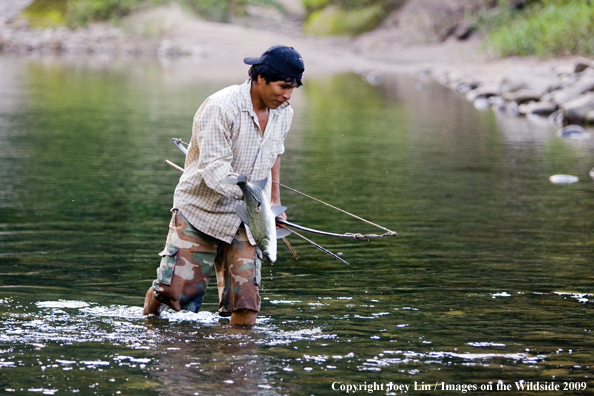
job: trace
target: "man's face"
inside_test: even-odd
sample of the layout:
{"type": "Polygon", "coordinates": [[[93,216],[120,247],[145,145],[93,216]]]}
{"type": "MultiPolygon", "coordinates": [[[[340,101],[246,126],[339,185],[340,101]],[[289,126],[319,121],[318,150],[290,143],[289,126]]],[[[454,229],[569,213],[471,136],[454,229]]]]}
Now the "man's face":
{"type": "Polygon", "coordinates": [[[258,79],[258,86],[261,99],[264,104],[270,109],[275,109],[282,105],[286,101],[290,99],[292,92],[296,85],[295,83],[282,81],[277,81],[266,83],[265,79],[259,76],[258,79]]]}

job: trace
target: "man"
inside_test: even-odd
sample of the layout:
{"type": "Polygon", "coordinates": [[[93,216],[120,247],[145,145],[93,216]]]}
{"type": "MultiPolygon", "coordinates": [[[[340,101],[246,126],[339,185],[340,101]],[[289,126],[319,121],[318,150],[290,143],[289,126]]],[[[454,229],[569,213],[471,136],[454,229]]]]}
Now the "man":
{"type": "Polygon", "coordinates": [[[219,315],[231,317],[231,325],[254,325],[260,306],[259,290],[262,255],[252,236],[234,212],[243,196],[239,186],[220,183],[228,177],[243,174],[251,181],[269,179],[264,191],[270,198],[272,206],[281,205],[279,185],[270,181],[280,181],[280,156],[284,151],[284,140],[290,127],[293,111],[288,102],[294,88],[300,87],[304,67],[302,56],[290,46],[273,46],[257,58],[245,58],[244,62],[251,66],[248,79],[244,84],[227,87],[206,99],[194,117],[192,135],[185,163],[185,170],[175,190],[173,212],[165,249],[160,253],[162,260],[157,272],[157,278],[145,296],[143,315],[157,315],[168,306],[176,310],[187,309],[195,312],[199,310],[213,267],[216,271],[219,294],[219,315]]]}

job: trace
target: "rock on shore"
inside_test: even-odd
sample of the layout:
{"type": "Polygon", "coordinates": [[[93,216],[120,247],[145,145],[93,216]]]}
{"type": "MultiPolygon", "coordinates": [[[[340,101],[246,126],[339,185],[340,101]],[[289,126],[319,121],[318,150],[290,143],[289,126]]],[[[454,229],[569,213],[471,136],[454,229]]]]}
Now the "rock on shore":
{"type": "MultiPolygon", "coordinates": [[[[200,48],[191,47],[175,42],[157,34],[142,34],[142,30],[148,30],[147,26],[134,26],[133,22],[129,22],[126,28],[116,27],[107,22],[91,24],[85,28],[71,29],[66,27],[48,28],[30,28],[27,20],[18,18],[20,14],[33,0],[12,0],[8,2],[0,0],[0,53],[27,54],[98,54],[121,55],[144,55],[164,57],[171,57],[196,55],[200,48]]],[[[162,7],[154,11],[164,10],[163,18],[167,18],[167,12],[171,7],[162,7]]],[[[181,8],[177,6],[175,10],[180,12],[181,8]]]]}
{"type": "Polygon", "coordinates": [[[22,54],[32,53],[45,54],[98,54],[143,55],[174,57],[181,56],[194,55],[195,49],[182,46],[167,40],[159,40],[126,34],[121,29],[104,24],[95,24],[83,29],[54,28],[38,29],[29,29],[25,24],[21,25],[17,23],[13,24],[0,25],[0,52],[22,54]]]}
{"type": "MultiPolygon", "coordinates": [[[[442,84],[452,88],[474,103],[475,107],[481,109],[491,108],[514,115],[547,117],[557,125],[579,124],[594,125],[594,61],[584,58],[580,58],[572,65],[553,67],[544,66],[533,68],[522,66],[509,68],[497,82],[480,81],[476,78],[463,76],[456,73],[449,72],[433,74],[433,78],[442,84]]],[[[424,70],[424,74],[431,73],[424,70]]]]}

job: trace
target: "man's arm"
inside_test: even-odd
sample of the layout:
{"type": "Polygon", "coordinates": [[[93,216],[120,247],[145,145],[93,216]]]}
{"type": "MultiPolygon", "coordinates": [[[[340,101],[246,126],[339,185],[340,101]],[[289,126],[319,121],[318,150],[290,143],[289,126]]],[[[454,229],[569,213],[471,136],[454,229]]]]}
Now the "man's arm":
{"type": "Polygon", "coordinates": [[[186,169],[191,169],[190,164],[197,160],[195,172],[200,172],[205,183],[210,189],[221,195],[238,199],[242,197],[241,189],[237,186],[233,185],[221,184],[222,180],[229,176],[238,176],[234,172],[231,165],[233,157],[230,134],[231,122],[229,117],[220,105],[210,103],[208,99],[200,108],[194,118],[194,122],[191,145],[195,145],[200,148],[198,158],[190,158],[191,149],[186,159],[186,169]]]}
{"type": "MultiPolygon", "coordinates": [[[[281,156],[279,155],[275,161],[274,165],[271,169],[272,177],[273,182],[271,186],[271,207],[277,206],[281,206],[280,191],[280,185],[277,183],[280,182],[280,170],[281,156]]],[[[283,213],[277,217],[286,221],[287,217],[286,213],[283,213]]]]}

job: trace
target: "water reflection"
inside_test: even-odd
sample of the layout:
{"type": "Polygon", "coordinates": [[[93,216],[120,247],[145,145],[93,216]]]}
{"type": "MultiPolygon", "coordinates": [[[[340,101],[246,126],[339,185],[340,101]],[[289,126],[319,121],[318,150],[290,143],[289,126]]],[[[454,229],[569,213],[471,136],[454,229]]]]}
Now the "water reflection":
{"type": "MultiPolygon", "coordinates": [[[[180,174],[162,164],[165,158],[180,163],[182,156],[170,141],[171,137],[189,138],[192,113],[206,96],[229,82],[192,80],[152,65],[96,67],[0,57],[0,86],[7,90],[0,100],[0,339],[0,384],[11,392],[126,394],[207,394],[322,395],[331,393],[333,383],[418,383],[455,382],[482,385],[523,380],[588,381],[594,342],[591,334],[592,278],[593,183],[585,176],[592,167],[592,141],[564,141],[548,126],[477,109],[451,91],[433,83],[416,90],[417,81],[409,76],[386,76],[381,85],[370,85],[357,74],[311,79],[294,94],[295,119],[283,161],[284,183],[399,232],[398,238],[369,241],[342,240],[316,236],[312,238],[352,263],[348,267],[298,239],[290,240],[301,257],[296,261],[288,250],[280,250],[278,262],[263,269],[262,311],[253,330],[236,330],[216,314],[216,293],[207,294],[201,314],[166,312],[161,320],[141,317],[142,298],[153,277],[168,221],[173,189],[180,174]],[[549,183],[549,176],[562,173],[580,175],[580,182],[563,186],[549,183]]],[[[378,231],[289,191],[282,191],[290,221],[334,232],[374,232],[378,231]]]]}

